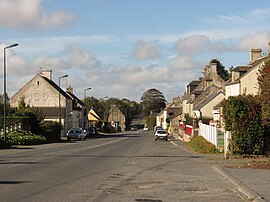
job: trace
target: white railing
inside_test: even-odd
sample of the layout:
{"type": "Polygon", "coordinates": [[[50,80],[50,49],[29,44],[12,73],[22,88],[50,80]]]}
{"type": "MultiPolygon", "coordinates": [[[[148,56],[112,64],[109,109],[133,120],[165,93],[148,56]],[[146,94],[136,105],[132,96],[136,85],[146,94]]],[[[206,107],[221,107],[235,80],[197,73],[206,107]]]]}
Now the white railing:
{"type": "MultiPolygon", "coordinates": [[[[9,127],[6,127],[6,132],[10,132],[18,130],[22,128],[22,124],[20,123],[13,125],[9,127]]],[[[3,135],[4,131],[5,130],[1,129],[0,134],[1,135],[3,135]]]]}
{"type": "Polygon", "coordinates": [[[203,136],[205,139],[213,144],[217,147],[218,145],[218,129],[215,127],[201,123],[199,123],[199,136],[203,136]]]}

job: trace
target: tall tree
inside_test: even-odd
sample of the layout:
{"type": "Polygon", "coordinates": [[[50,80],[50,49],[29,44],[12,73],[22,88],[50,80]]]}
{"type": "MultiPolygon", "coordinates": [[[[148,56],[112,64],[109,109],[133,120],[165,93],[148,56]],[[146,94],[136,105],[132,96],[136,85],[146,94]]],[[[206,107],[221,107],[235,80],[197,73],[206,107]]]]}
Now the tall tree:
{"type": "Polygon", "coordinates": [[[216,63],[217,65],[217,74],[225,81],[227,81],[230,77],[228,72],[225,68],[225,66],[217,59],[215,58],[211,60],[210,63],[216,63]]]}
{"type": "Polygon", "coordinates": [[[141,98],[141,106],[142,114],[145,116],[149,116],[152,111],[152,113],[154,112],[158,113],[159,112],[166,106],[166,101],[164,96],[163,93],[158,90],[154,88],[152,88],[144,92],[141,98]]]}

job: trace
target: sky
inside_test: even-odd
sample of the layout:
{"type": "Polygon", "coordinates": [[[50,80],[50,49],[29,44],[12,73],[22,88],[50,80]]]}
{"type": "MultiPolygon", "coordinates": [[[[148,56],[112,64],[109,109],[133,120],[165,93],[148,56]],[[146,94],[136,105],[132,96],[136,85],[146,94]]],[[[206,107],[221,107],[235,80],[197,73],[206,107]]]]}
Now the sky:
{"type": "MultiPolygon", "coordinates": [[[[182,96],[188,83],[201,77],[203,69],[213,58],[217,58],[228,69],[232,66],[244,65],[249,63],[249,53],[251,48],[261,48],[265,54],[269,51],[268,44],[270,40],[270,0],[264,0],[165,0],[47,0],[0,0],[0,46],[1,50],[14,43],[18,43],[18,46],[6,50],[7,72],[7,90],[9,97],[13,95],[32,78],[42,70],[50,69],[53,73],[53,81],[58,84],[59,77],[68,74],[67,78],[61,79],[61,86],[64,90],[69,84],[73,87],[75,95],[82,99],[84,95],[99,98],[109,97],[124,98],[140,102],[143,92],[151,88],[155,88],[162,92],[169,103],[176,96],[182,96]],[[88,87],[93,89],[85,91],[88,87]]],[[[3,81],[3,71],[0,71],[0,80],[3,81]]],[[[3,65],[3,54],[0,54],[0,61],[3,65]]],[[[1,82],[0,91],[3,92],[3,82],[1,82]]]]}

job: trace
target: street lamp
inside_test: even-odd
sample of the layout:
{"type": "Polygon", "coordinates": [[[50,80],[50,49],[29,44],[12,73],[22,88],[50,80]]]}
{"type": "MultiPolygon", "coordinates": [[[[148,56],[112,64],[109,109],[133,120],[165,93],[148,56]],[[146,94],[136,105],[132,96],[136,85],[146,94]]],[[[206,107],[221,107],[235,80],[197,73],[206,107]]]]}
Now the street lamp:
{"type": "Polygon", "coordinates": [[[18,46],[19,44],[17,43],[15,43],[6,47],[4,47],[4,61],[3,59],[4,63],[4,119],[3,128],[4,136],[4,140],[6,140],[6,105],[7,99],[6,84],[6,49],[18,46]]]}
{"type": "Polygon", "coordinates": [[[91,90],[93,88],[90,87],[85,89],[84,90],[84,99],[86,99],[86,92],[87,90],[91,90]]]}
{"type": "MultiPolygon", "coordinates": [[[[86,107],[82,108],[84,109],[83,112],[83,128],[85,128],[85,124],[86,120],[85,122],[86,118],[86,107]]],[[[84,101],[85,103],[86,96],[86,92],[87,90],[91,90],[93,88],[90,87],[85,89],[84,90],[84,101]]]]}
{"type": "Polygon", "coordinates": [[[59,77],[59,133],[58,140],[61,140],[61,125],[62,127],[61,120],[61,95],[60,90],[61,92],[60,82],[62,78],[64,78],[68,77],[68,75],[64,75],[64,76],[59,77]]]}

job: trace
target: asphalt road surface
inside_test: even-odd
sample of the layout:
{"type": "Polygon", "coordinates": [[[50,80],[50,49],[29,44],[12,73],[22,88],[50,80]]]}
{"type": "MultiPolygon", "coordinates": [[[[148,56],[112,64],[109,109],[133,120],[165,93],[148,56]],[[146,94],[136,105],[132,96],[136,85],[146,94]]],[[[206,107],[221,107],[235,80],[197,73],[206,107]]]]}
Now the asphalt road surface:
{"type": "Polygon", "coordinates": [[[173,142],[158,141],[154,141],[153,132],[139,131],[121,133],[120,135],[109,135],[94,139],[88,139],[85,141],[74,141],[67,143],[60,143],[32,146],[21,146],[15,149],[0,150],[0,201],[47,201],[61,201],[65,202],[74,201],[126,201],[156,202],[179,201],[244,201],[234,185],[213,169],[213,167],[204,161],[200,155],[195,155],[188,152],[180,146],[176,146],[173,142]]]}

